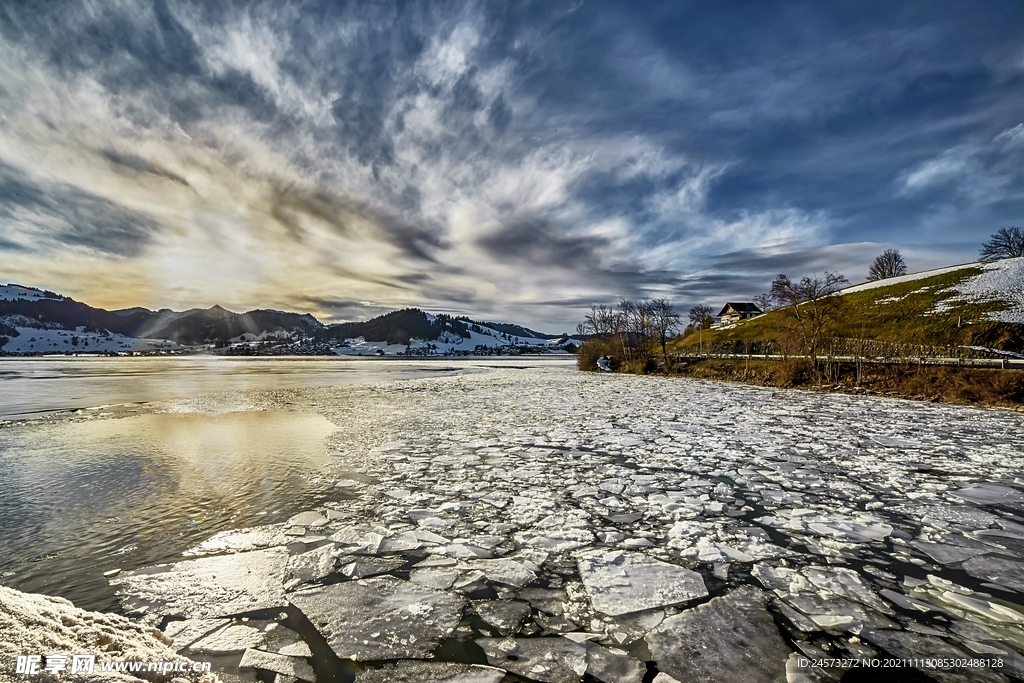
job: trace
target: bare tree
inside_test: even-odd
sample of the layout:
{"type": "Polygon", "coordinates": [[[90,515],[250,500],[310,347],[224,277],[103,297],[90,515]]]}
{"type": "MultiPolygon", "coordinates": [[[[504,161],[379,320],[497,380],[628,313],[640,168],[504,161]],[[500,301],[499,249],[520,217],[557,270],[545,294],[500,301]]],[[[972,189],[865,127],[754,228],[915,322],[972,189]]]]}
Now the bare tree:
{"type": "Polygon", "coordinates": [[[778,275],[771,285],[771,296],[788,314],[801,338],[804,352],[811,357],[812,364],[816,364],[817,355],[824,331],[838,317],[843,305],[842,297],[833,295],[848,281],[842,274],[825,272],[824,277],[804,277],[798,282],[791,281],[785,274],[778,275]]]}
{"type": "Polygon", "coordinates": [[[1024,256],[1024,230],[1016,226],[1011,226],[998,229],[983,246],[980,251],[980,257],[982,261],[991,261],[1008,258],[1016,258],[1024,256]]]}
{"type": "Polygon", "coordinates": [[[688,316],[689,321],[693,326],[705,329],[709,328],[714,318],[714,309],[705,304],[698,304],[690,309],[688,316]]]}
{"type": "Polygon", "coordinates": [[[771,293],[770,292],[759,294],[753,297],[752,302],[763,312],[768,312],[776,309],[778,305],[771,293]]]}
{"type": "Polygon", "coordinates": [[[592,350],[600,348],[602,353],[607,354],[613,345],[628,364],[635,361],[645,364],[653,355],[656,343],[660,343],[662,353],[667,361],[667,341],[678,329],[680,317],[669,300],[663,298],[647,301],[634,301],[623,298],[612,308],[603,305],[591,307],[583,322],[577,325],[577,330],[580,334],[593,337],[586,342],[586,348],[592,350]]]}
{"type": "Polygon", "coordinates": [[[618,333],[620,324],[619,317],[614,309],[603,304],[601,305],[592,305],[591,309],[585,316],[584,322],[577,325],[577,332],[583,336],[595,335],[602,341],[606,341],[618,333]]]}
{"type": "Polygon", "coordinates": [[[908,271],[905,261],[903,257],[897,249],[886,249],[883,253],[876,257],[869,269],[867,281],[876,281],[906,275],[908,271]]]}
{"type": "Polygon", "coordinates": [[[627,361],[631,360],[632,354],[631,333],[634,327],[633,321],[636,314],[636,305],[630,300],[623,298],[617,303],[615,313],[619,323],[616,331],[620,339],[622,349],[627,361]]]}
{"type": "Polygon", "coordinates": [[[681,319],[680,313],[676,312],[672,303],[667,298],[660,298],[651,300],[650,305],[653,321],[653,326],[655,334],[660,343],[664,360],[667,365],[667,341],[672,334],[678,331],[681,319]]]}
{"type": "Polygon", "coordinates": [[[652,356],[654,339],[656,334],[654,302],[648,301],[635,302],[632,335],[635,340],[636,349],[640,360],[645,363],[652,356]]]}

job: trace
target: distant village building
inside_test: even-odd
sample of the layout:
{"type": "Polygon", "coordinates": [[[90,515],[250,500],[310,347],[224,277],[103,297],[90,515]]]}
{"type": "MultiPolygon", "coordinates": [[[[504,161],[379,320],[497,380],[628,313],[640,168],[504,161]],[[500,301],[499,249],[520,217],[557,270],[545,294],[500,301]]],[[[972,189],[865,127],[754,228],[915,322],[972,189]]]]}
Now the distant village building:
{"type": "Polygon", "coordinates": [[[751,302],[730,302],[725,305],[716,318],[717,325],[732,323],[764,313],[758,306],[751,302]]]}

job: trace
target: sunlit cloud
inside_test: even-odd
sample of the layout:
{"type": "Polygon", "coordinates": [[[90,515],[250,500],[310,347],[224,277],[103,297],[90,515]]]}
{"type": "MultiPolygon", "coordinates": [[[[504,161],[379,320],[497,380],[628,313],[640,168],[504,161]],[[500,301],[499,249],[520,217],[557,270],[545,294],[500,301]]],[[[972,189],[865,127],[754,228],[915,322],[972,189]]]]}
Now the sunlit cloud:
{"type": "MultiPolygon", "coordinates": [[[[986,75],[987,61],[935,49],[956,26],[956,16],[936,15],[927,27],[901,13],[883,13],[872,22],[838,26],[824,8],[799,15],[805,30],[772,15],[780,36],[751,25],[732,36],[718,26],[714,9],[701,21],[674,15],[670,4],[648,17],[619,5],[566,2],[499,12],[475,3],[341,6],[313,2],[229,5],[201,2],[103,3],[81,0],[53,9],[11,9],[0,22],[0,279],[51,288],[100,306],[276,308],[310,312],[325,320],[352,319],[407,305],[569,329],[589,302],[665,294],[684,304],[761,292],[778,269],[860,268],[885,246],[898,245],[928,266],[969,258],[964,223],[980,237],[1021,209],[1019,108],[1010,107],[1019,70],[986,75]]],[[[992,55],[1018,55],[993,13],[985,44],[992,55]]]]}

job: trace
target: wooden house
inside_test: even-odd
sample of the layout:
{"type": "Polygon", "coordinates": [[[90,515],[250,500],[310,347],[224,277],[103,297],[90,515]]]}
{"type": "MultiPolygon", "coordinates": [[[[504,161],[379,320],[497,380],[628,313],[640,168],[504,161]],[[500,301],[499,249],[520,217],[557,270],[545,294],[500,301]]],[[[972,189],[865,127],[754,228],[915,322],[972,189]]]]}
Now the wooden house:
{"type": "Polygon", "coordinates": [[[718,324],[726,324],[763,314],[763,312],[758,306],[751,302],[728,302],[723,308],[717,316],[718,324]]]}

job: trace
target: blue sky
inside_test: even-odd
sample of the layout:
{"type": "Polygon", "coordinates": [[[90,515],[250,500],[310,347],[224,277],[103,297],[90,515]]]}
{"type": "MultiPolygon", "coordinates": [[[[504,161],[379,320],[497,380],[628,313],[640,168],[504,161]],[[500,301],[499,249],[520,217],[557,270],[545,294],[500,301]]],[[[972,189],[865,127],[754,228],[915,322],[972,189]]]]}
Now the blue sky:
{"type": "Polygon", "coordinates": [[[902,250],[912,271],[975,259],[980,243],[998,227],[1024,223],[1024,4],[1019,0],[953,2],[597,2],[586,0],[505,3],[157,2],[5,2],[0,9],[0,279],[59,290],[98,306],[273,308],[311,312],[325,320],[362,319],[404,305],[519,322],[557,331],[571,328],[589,305],[627,297],[669,296],[681,307],[754,296],[780,271],[793,277],[835,270],[861,282],[874,255],[891,246],[902,250]]]}

